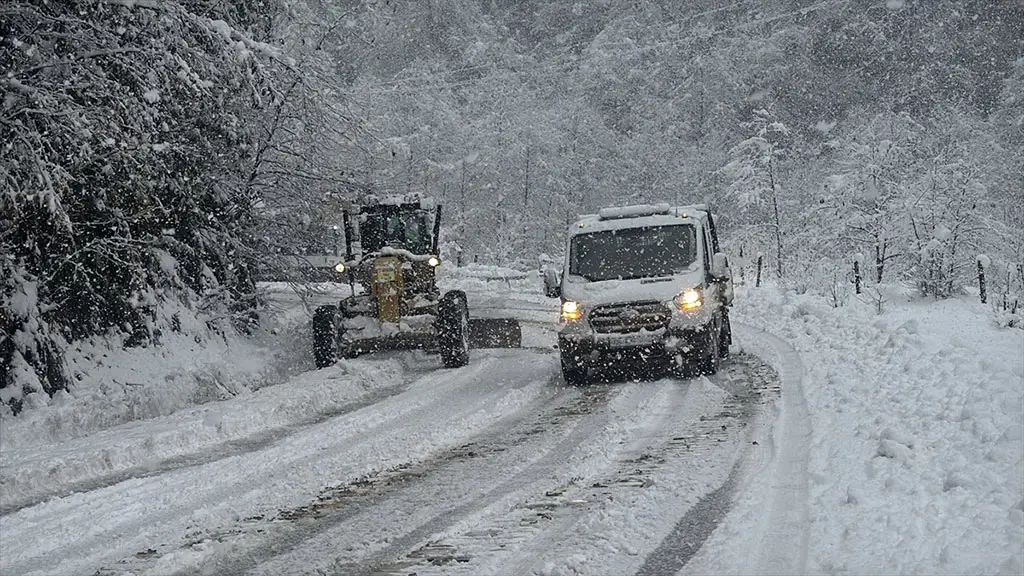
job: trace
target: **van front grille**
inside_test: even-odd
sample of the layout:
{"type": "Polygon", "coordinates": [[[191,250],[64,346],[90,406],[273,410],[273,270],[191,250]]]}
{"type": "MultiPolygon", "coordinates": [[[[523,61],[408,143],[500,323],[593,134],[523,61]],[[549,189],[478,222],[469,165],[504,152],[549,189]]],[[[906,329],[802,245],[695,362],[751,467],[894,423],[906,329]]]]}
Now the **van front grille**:
{"type": "Polygon", "coordinates": [[[588,317],[591,326],[597,333],[634,333],[643,330],[652,331],[667,328],[671,318],[671,310],[660,302],[653,302],[626,303],[600,306],[592,310],[588,317]]]}

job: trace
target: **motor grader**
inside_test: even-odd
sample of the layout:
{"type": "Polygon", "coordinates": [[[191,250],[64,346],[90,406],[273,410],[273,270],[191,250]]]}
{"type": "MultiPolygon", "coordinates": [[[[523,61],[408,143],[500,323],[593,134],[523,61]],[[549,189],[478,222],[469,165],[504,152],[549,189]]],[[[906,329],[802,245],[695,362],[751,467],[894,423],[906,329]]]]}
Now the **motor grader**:
{"type": "Polygon", "coordinates": [[[381,199],[371,197],[360,206],[350,206],[341,211],[345,241],[345,256],[333,267],[336,279],[350,284],[352,294],[335,305],[320,306],[315,310],[312,324],[314,357],[318,369],[332,365],[338,357],[347,358],[381,350],[420,349],[439,353],[443,366],[451,368],[467,365],[471,347],[519,347],[521,340],[519,323],[512,319],[470,319],[466,292],[454,289],[441,294],[435,279],[440,264],[439,243],[441,205],[416,195],[381,199]]]}

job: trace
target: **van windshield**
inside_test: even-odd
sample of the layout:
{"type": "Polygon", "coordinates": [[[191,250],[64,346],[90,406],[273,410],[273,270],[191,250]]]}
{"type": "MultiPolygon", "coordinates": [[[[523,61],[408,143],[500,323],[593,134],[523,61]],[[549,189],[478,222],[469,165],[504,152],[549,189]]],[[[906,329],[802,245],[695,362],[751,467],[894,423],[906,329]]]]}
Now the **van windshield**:
{"type": "Polygon", "coordinates": [[[570,246],[570,274],[580,276],[590,281],[644,278],[666,276],[685,271],[696,259],[697,253],[695,228],[690,224],[668,225],[618,229],[582,234],[573,237],[570,246]]]}

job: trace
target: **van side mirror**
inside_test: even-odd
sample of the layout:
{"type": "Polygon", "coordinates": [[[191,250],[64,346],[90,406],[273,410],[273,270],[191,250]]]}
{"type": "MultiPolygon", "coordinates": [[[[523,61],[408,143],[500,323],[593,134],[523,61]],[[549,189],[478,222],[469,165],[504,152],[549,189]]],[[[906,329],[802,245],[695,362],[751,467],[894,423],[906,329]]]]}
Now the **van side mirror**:
{"type": "Polygon", "coordinates": [[[721,252],[717,252],[712,256],[711,276],[716,280],[727,280],[732,276],[729,267],[727,255],[721,252]]]}
{"type": "Polygon", "coordinates": [[[545,267],[543,271],[543,276],[545,296],[551,298],[555,298],[561,296],[560,285],[560,276],[554,268],[545,267]]]}

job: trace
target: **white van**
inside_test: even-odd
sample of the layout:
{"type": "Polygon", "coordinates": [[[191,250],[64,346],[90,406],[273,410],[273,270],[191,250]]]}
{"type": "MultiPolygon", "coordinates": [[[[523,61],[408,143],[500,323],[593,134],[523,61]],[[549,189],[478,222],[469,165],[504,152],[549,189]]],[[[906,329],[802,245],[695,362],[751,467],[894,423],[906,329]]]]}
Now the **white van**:
{"type": "Polygon", "coordinates": [[[562,273],[549,269],[544,275],[546,295],[561,298],[561,317],[558,338],[563,375],[568,384],[578,385],[587,383],[590,369],[634,362],[664,367],[685,375],[696,373],[712,374],[718,371],[720,359],[728,355],[731,338],[728,310],[733,298],[732,278],[726,255],[720,251],[713,216],[705,205],[674,207],[661,204],[604,208],[598,214],[584,216],[569,228],[562,273]]]}

